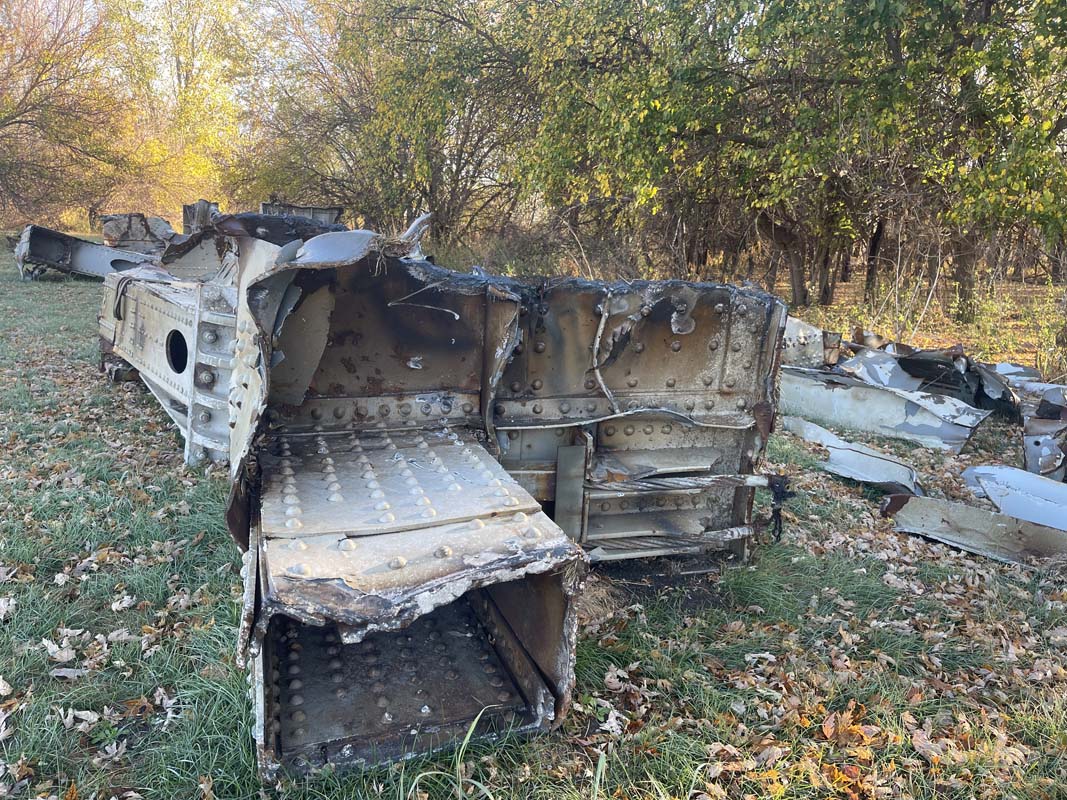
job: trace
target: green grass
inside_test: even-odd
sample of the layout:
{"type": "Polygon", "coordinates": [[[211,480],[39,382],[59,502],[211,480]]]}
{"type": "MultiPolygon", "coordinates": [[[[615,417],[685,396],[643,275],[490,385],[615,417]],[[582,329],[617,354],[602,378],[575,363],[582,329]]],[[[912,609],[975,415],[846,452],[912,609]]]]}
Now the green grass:
{"type": "Polygon", "coordinates": [[[238,607],[237,553],[225,529],[222,513],[227,483],[221,470],[195,471],[182,465],[179,437],[153,399],[135,386],[111,386],[97,370],[95,318],[101,288],[94,282],[65,279],[20,282],[6,253],[0,256],[0,571],[0,597],[16,603],[0,626],[0,674],[14,691],[1,699],[11,734],[0,740],[0,789],[28,796],[63,796],[73,783],[80,798],[137,794],[150,798],[523,798],[527,800],[722,797],[1056,797],[1065,774],[1067,731],[1062,652],[1040,633],[1063,624],[1066,595],[1058,576],[976,562],[860,522],[877,496],[819,472],[813,451],[793,437],[775,436],[768,451],[772,466],[792,474],[802,494],[789,504],[784,542],[760,544],[751,563],[623,599],[614,622],[582,637],[577,654],[576,708],[559,732],[528,741],[473,743],[461,752],[369,771],[287,778],[263,790],[256,776],[247,679],[232,663],[238,607]],[[960,745],[960,755],[933,765],[912,746],[913,721],[960,745]],[[827,715],[848,713],[877,731],[866,744],[823,736],[827,715]],[[76,657],[62,664],[50,659],[42,639],[63,644],[64,630],[76,657]],[[609,670],[626,670],[628,689],[613,693],[603,680],[609,670]],[[64,724],[68,710],[99,713],[97,722],[64,724]],[[625,719],[622,735],[600,730],[613,710],[625,719]],[[90,670],[72,681],[49,676],[56,666],[90,670]],[[823,545],[831,536],[844,532],[856,549],[823,545]],[[105,761],[108,746],[125,748],[123,756],[105,761]],[[1027,754],[1018,764],[1009,757],[1013,746],[1027,754]]]}

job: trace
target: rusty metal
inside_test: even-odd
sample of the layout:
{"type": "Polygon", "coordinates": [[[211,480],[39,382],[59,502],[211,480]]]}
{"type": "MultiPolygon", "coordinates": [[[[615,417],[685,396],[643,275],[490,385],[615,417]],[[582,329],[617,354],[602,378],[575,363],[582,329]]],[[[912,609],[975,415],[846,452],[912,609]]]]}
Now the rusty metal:
{"type": "Polygon", "coordinates": [[[450,272],[420,258],[417,240],[425,219],[396,240],[365,231],[331,231],[305,240],[291,222],[251,224],[251,216],[215,216],[213,226],[169,247],[160,265],[108,277],[99,321],[104,354],[136,369],[183,431],[187,460],[228,460],[234,485],[226,520],[244,551],[240,655],[252,667],[258,753],[263,773],[324,764],[375,763],[450,745],[476,725],[476,734],[533,733],[557,725],[566,712],[574,679],[575,614],[573,603],[587,561],[742,550],[752,534],[751,496],[773,480],[753,473],[770,431],[785,307],[768,294],[722,286],[676,282],[604,283],[574,280],[520,280],[450,272]],[[295,240],[272,244],[278,230],[295,240]]]}

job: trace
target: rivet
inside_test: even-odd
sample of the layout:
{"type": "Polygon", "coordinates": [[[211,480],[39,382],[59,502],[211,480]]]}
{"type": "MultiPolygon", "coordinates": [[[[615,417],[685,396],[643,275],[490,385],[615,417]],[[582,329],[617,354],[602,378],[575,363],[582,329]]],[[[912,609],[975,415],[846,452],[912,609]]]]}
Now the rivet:
{"type": "Polygon", "coordinates": [[[713,351],[718,349],[719,345],[719,341],[716,339],[714,339],[709,342],[709,349],[713,351]]]}
{"type": "Polygon", "coordinates": [[[214,383],[216,379],[215,373],[210,370],[202,370],[199,374],[199,381],[203,384],[209,385],[214,383]]]}
{"type": "Polygon", "coordinates": [[[519,500],[514,497],[509,497],[504,500],[504,506],[514,506],[519,504],[519,500]]]}
{"type": "Polygon", "coordinates": [[[378,520],[383,523],[387,523],[395,521],[395,515],[390,512],[382,515],[378,520]]]}
{"type": "Polygon", "coordinates": [[[524,535],[526,538],[533,539],[537,538],[541,535],[539,530],[535,527],[531,526],[524,531],[524,535]]]}
{"type": "Polygon", "coordinates": [[[383,696],[378,698],[377,703],[378,708],[387,708],[389,704],[388,698],[383,696]]]}
{"type": "Polygon", "coordinates": [[[693,411],[695,408],[695,402],[691,400],[687,400],[684,404],[685,409],[688,411],[693,411]]]}
{"type": "Polygon", "coordinates": [[[380,416],[385,417],[389,415],[391,411],[390,406],[386,404],[381,404],[379,407],[378,412],[380,416]]]}
{"type": "Polygon", "coordinates": [[[534,348],[535,352],[539,353],[543,353],[546,348],[545,342],[536,342],[534,348]]]}
{"type": "Polygon", "coordinates": [[[704,402],[705,409],[710,410],[714,407],[715,403],[713,399],[709,399],[704,402]]]}
{"type": "Polygon", "coordinates": [[[560,402],[559,409],[561,413],[565,414],[569,412],[571,407],[569,403],[565,402],[560,402]]]}
{"type": "Polygon", "coordinates": [[[650,315],[652,310],[651,306],[647,305],[641,306],[640,312],[643,317],[646,317],[650,315]]]}
{"type": "Polygon", "coordinates": [[[587,390],[595,389],[596,384],[595,380],[591,379],[587,379],[584,385],[587,390]]]}
{"type": "Polygon", "coordinates": [[[633,348],[635,352],[640,353],[645,349],[645,345],[641,342],[636,342],[633,348]]]}
{"type": "Polygon", "coordinates": [[[401,403],[398,408],[400,414],[405,416],[410,415],[412,411],[412,407],[410,403],[401,403]]]}
{"type": "Polygon", "coordinates": [[[725,312],[725,305],[722,303],[717,303],[714,308],[717,313],[721,314],[725,312]]]}
{"type": "Polygon", "coordinates": [[[644,433],[649,435],[653,433],[654,429],[655,428],[651,425],[645,425],[643,429],[644,433]]]}
{"type": "Polygon", "coordinates": [[[543,381],[539,379],[535,379],[531,385],[534,390],[540,390],[543,386],[543,381]]]}
{"type": "Polygon", "coordinates": [[[337,419],[342,419],[345,415],[345,410],[342,406],[338,406],[333,408],[333,416],[337,419]]]}
{"type": "Polygon", "coordinates": [[[541,414],[543,410],[543,406],[539,403],[533,404],[532,410],[534,414],[541,414]]]}
{"type": "Polygon", "coordinates": [[[356,549],[356,544],[354,540],[347,538],[345,538],[340,541],[338,545],[339,549],[346,551],[351,551],[356,549]]]}
{"type": "Polygon", "coordinates": [[[672,429],[672,427],[670,424],[666,424],[662,426],[661,431],[663,433],[671,433],[672,429]]]}
{"type": "Polygon", "coordinates": [[[313,408],[310,413],[311,417],[316,420],[322,419],[322,413],[321,409],[317,408],[313,408]]]}
{"type": "Polygon", "coordinates": [[[601,511],[606,512],[610,509],[610,504],[606,502],[602,502],[600,506],[601,511]]]}
{"type": "Polygon", "coordinates": [[[288,687],[290,691],[296,691],[303,688],[303,683],[300,679],[295,679],[290,681],[288,687]]]}
{"type": "Polygon", "coordinates": [[[297,722],[303,722],[306,718],[306,714],[302,711],[298,710],[293,712],[291,716],[292,721],[297,722]]]}
{"type": "Polygon", "coordinates": [[[588,413],[593,413],[597,410],[597,406],[595,402],[591,402],[586,404],[586,409],[588,413]]]}
{"type": "Polygon", "coordinates": [[[625,435],[629,436],[634,434],[635,430],[634,426],[630,425],[626,425],[624,429],[625,435]]]}
{"type": "Polygon", "coordinates": [[[511,693],[507,691],[501,691],[496,696],[498,701],[502,703],[509,701],[512,697],[511,693]]]}
{"type": "Polygon", "coordinates": [[[732,344],[730,349],[734,352],[739,352],[742,348],[741,343],[739,342],[735,342],[732,344]]]}
{"type": "Polygon", "coordinates": [[[671,350],[675,352],[680,351],[681,347],[681,342],[677,341],[673,341],[671,344],[671,350]]]}
{"type": "Polygon", "coordinates": [[[708,387],[712,386],[714,382],[714,378],[710,376],[705,376],[702,381],[705,386],[708,387]]]}
{"type": "Polygon", "coordinates": [[[517,393],[521,391],[522,386],[520,382],[514,381],[510,387],[512,392],[517,393]]]}
{"type": "Polygon", "coordinates": [[[738,399],[737,404],[736,404],[738,409],[741,410],[745,409],[747,404],[745,398],[740,398],[742,399],[738,399]]]}
{"type": "Polygon", "coordinates": [[[207,423],[211,420],[212,416],[210,412],[205,410],[200,412],[199,417],[199,421],[202,423],[207,423]]]}
{"type": "Polygon", "coordinates": [[[638,379],[633,377],[632,377],[627,380],[627,385],[632,388],[638,386],[638,379]]]}
{"type": "Polygon", "coordinates": [[[516,512],[513,517],[513,521],[518,522],[524,522],[528,519],[528,515],[524,512],[516,512]]]}
{"type": "Polygon", "coordinates": [[[420,408],[421,413],[425,415],[429,415],[432,410],[432,406],[429,404],[423,404],[420,408]]]}
{"type": "Polygon", "coordinates": [[[212,344],[218,341],[218,334],[213,330],[205,330],[202,336],[203,340],[207,343],[212,344]]]}
{"type": "Polygon", "coordinates": [[[462,404],[462,408],[463,412],[468,414],[472,413],[474,408],[472,403],[466,402],[462,404]]]}
{"type": "Polygon", "coordinates": [[[423,705],[420,710],[421,715],[428,715],[432,712],[431,711],[430,707],[427,705],[423,705]]]}
{"type": "Polygon", "coordinates": [[[502,403],[496,404],[494,409],[496,414],[501,415],[506,414],[506,408],[502,403]]]}
{"type": "Polygon", "coordinates": [[[302,509],[298,506],[291,506],[285,510],[285,515],[289,517],[297,517],[302,513],[302,509]]]}
{"type": "Polygon", "coordinates": [[[339,493],[334,492],[328,496],[328,501],[333,502],[341,502],[344,500],[343,496],[339,493]]]}
{"type": "Polygon", "coordinates": [[[287,528],[293,529],[302,527],[302,522],[294,518],[292,519],[288,519],[285,524],[287,528]]]}
{"type": "Polygon", "coordinates": [[[616,430],[614,426],[607,426],[605,430],[605,436],[612,436],[615,434],[616,430]]]}
{"type": "Polygon", "coordinates": [[[752,363],[751,361],[748,361],[744,362],[743,367],[746,371],[752,369],[752,363]]]}
{"type": "Polygon", "coordinates": [[[666,386],[669,388],[673,388],[676,384],[676,380],[673,378],[668,378],[666,381],[666,386]]]}
{"type": "Polygon", "coordinates": [[[289,698],[289,704],[293,706],[299,706],[304,704],[304,698],[300,694],[296,694],[289,698]]]}
{"type": "Polygon", "coordinates": [[[443,545],[434,550],[434,556],[437,558],[447,558],[452,556],[454,550],[449,546],[443,545]]]}

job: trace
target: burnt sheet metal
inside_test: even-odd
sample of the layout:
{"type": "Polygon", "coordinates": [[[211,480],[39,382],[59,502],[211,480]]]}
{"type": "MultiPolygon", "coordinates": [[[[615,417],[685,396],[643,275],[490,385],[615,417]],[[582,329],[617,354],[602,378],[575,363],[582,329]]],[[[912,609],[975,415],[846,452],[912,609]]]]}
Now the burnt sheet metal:
{"type": "Polygon", "coordinates": [[[1061,556],[1067,552],[1067,535],[1064,531],[1004,514],[944,500],[901,494],[887,497],[882,506],[882,514],[893,518],[895,530],[922,536],[1001,561],[1025,563],[1035,558],[1061,556]]]}
{"type": "Polygon", "coordinates": [[[551,502],[558,448],[585,444],[588,449],[581,541],[596,560],[696,553],[735,547],[739,530],[749,525],[752,486],[703,486],[681,493],[622,488],[622,483],[655,475],[675,475],[693,478],[751,473],[764,450],[774,413],[775,385],[785,318],[783,305],[770,295],[723,286],[674,282],[598,283],[566,279],[517,287],[522,300],[517,343],[494,396],[493,417],[503,465],[522,479],[536,497],[551,502]],[[607,497],[600,484],[620,483],[607,497]]]}
{"type": "Polygon", "coordinates": [[[110,214],[101,216],[103,243],[108,247],[160,257],[167,245],[178,234],[167,221],[159,217],[147,216],[142,213],[125,213],[123,214],[110,214]]]}
{"type": "Polygon", "coordinates": [[[483,414],[513,342],[520,301],[506,286],[398,257],[410,246],[365,232],[336,232],[286,250],[261,241],[242,248],[231,410],[231,467],[236,481],[252,485],[233,502],[255,497],[256,506],[229,516],[249,521],[248,540],[259,548],[256,597],[247,657],[255,663],[258,747],[261,769],[384,761],[455,744],[478,718],[477,734],[532,733],[557,725],[566,711],[574,678],[575,619],[573,601],[586,562],[581,550],[498,463],[483,414]]]}
{"type": "Polygon", "coordinates": [[[795,416],[783,417],[783,429],[804,439],[827,449],[830,458],[821,464],[823,469],[841,477],[874,485],[889,492],[922,495],[926,494],[919,482],[916,470],[898,459],[858,443],[849,442],[813,423],[795,416]]]}
{"type": "Polygon", "coordinates": [[[841,334],[824,330],[790,315],[787,320],[783,342],[782,364],[806,367],[832,366],[838,363],[842,340],[841,334]]]}
{"type": "Polygon", "coordinates": [[[991,465],[969,467],[962,472],[964,480],[978,496],[988,498],[1000,512],[1034,523],[1067,531],[1067,485],[1060,481],[1051,480],[1024,470],[1007,466],[991,465]]]}
{"type": "Polygon", "coordinates": [[[885,350],[869,348],[860,350],[856,355],[838,364],[836,370],[876,386],[883,386],[907,391],[947,395],[975,407],[991,410],[1012,419],[1018,419],[1018,398],[1005,379],[990,367],[967,358],[959,346],[943,350],[917,350],[892,345],[885,350]]]}
{"type": "Polygon", "coordinates": [[[260,203],[259,214],[267,216],[298,216],[312,219],[320,223],[328,225],[340,224],[345,208],[338,206],[303,206],[273,201],[260,203]]]}
{"type": "Polygon", "coordinates": [[[781,412],[844,429],[849,429],[913,441],[927,447],[958,453],[976,429],[989,415],[991,411],[978,409],[951,397],[873,385],[850,376],[797,367],[783,367],[781,383],[781,412]]]}
{"type": "Polygon", "coordinates": [[[154,257],[145,254],[115,249],[36,225],[28,225],[22,232],[19,242],[15,249],[15,260],[22,279],[33,279],[41,275],[47,269],[99,278],[118,272],[130,270],[142,264],[154,262],[154,257]]]}
{"type": "Polygon", "coordinates": [[[366,231],[338,231],[276,245],[271,226],[218,216],[214,226],[168,248],[163,267],[109,278],[100,322],[105,351],[136,364],[188,438],[187,459],[229,457],[233,489],[226,519],[237,543],[246,550],[240,655],[254,670],[258,753],[263,771],[323,764],[374,763],[452,744],[481,716],[476,733],[535,732],[558,724],[566,711],[574,678],[575,598],[588,558],[606,559],[740,550],[751,535],[751,495],[771,479],[753,473],[771,430],[785,306],[769,295],[722,286],[676,282],[523,281],[449,272],[417,257],[422,219],[397,240],[366,231]],[[211,278],[177,279],[179,268],[216,259],[220,263],[211,278]]]}
{"type": "Polygon", "coordinates": [[[227,235],[241,237],[253,237],[281,246],[296,240],[305,241],[324,233],[347,231],[347,227],[339,223],[327,223],[309,217],[289,215],[283,216],[273,216],[247,212],[229,215],[214,214],[212,222],[216,230],[227,235]]]}

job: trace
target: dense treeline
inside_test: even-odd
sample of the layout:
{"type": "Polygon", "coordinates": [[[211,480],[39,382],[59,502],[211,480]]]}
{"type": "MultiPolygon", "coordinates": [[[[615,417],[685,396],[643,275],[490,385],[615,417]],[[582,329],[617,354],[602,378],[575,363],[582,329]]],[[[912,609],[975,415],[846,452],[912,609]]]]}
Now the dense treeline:
{"type": "MultiPolygon", "coordinates": [[[[2,79],[19,65],[24,26],[0,19],[0,202],[8,212],[133,202],[157,208],[209,192],[237,208],[267,197],[343,205],[355,222],[382,230],[398,230],[423,209],[435,211],[433,236],[441,247],[467,248],[505,268],[550,241],[580,269],[621,274],[787,281],[795,304],[830,303],[837,283],[860,271],[868,300],[905,279],[929,287],[948,286],[959,318],[974,315],[976,282],[987,276],[1067,279],[1067,8],[1061,0],[802,0],[632,1],[380,0],[276,0],[267,4],[158,0],[108,5],[103,0],[79,23],[70,49],[36,46],[40,52],[81,51],[69,83],[56,75],[57,111],[81,122],[71,131],[5,125],[19,109],[15,82],[2,79]],[[81,111],[64,110],[64,91],[84,100],[81,111]]],[[[5,0],[6,5],[48,14],[58,0],[5,0]]]]}

